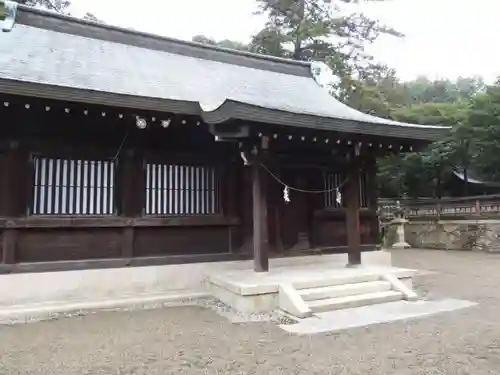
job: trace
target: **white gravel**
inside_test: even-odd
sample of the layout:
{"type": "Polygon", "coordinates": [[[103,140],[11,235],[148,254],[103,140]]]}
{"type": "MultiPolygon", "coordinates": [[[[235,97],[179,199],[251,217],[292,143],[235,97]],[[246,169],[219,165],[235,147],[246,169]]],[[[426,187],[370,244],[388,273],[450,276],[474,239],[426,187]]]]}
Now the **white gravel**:
{"type": "MultiPolygon", "coordinates": [[[[63,375],[104,374],[108,375],[227,374],[302,374],[341,375],[345,374],[396,375],[423,374],[475,375],[500,374],[500,325],[498,319],[500,308],[500,256],[482,253],[404,250],[393,254],[395,266],[433,271],[416,277],[417,289],[429,299],[455,298],[478,302],[479,306],[422,319],[383,324],[312,336],[295,336],[282,331],[274,321],[234,324],[223,316],[225,307],[211,301],[205,301],[203,306],[186,306],[140,311],[106,312],[36,323],[0,327],[0,375],[63,375]]],[[[264,317],[260,320],[269,320],[273,317],[264,317]]]]}

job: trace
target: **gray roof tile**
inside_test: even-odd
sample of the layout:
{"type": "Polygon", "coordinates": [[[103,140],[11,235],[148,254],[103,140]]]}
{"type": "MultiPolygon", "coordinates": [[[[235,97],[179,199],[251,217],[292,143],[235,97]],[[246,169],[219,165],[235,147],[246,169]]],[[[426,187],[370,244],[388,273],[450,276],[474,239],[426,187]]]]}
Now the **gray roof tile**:
{"type": "Polygon", "coordinates": [[[132,96],[198,103],[201,113],[213,114],[212,123],[227,117],[246,119],[244,111],[250,108],[254,119],[259,120],[258,111],[260,107],[268,116],[273,110],[282,113],[288,119],[280,122],[287,125],[318,127],[334,130],[409,138],[432,139],[443,133],[444,128],[406,124],[379,118],[359,112],[334,99],[327,91],[319,86],[310,74],[308,64],[271,59],[204,47],[190,43],[175,41],[119,29],[83,23],[76,20],[35,11],[29,11],[24,8],[24,13],[32,12],[25,23],[35,25],[40,17],[45,17],[46,28],[17,24],[11,32],[0,34],[0,79],[58,86],[69,88],[132,96]],[[222,104],[232,102],[231,112],[221,115],[216,112],[229,107],[222,104]],[[242,108],[235,108],[234,103],[242,103],[242,108]],[[128,37],[131,44],[124,44],[128,37]],[[145,48],[137,45],[145,45],[152,48],[145,48]],[[205,53],[201,59],[199,51],[205,53]],[[149,37],[151,44],[145,43],[149,37]],[[55,26],[50,28],[51,20],[55,26]]]}

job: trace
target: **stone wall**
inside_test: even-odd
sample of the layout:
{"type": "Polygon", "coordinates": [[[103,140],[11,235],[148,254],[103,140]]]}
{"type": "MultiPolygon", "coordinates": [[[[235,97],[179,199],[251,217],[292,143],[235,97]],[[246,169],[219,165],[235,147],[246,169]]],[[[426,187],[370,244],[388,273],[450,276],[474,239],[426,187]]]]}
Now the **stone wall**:
{"type": "MultiPolygon", "coordinates": [[[[492,252],[500,252],[500,220],[416,220],[412,219],[405,227],[405,232],[406,242],[414,248],[442,249],[449,250],[466,250],[492,252]]],[[[396,227],[390,224],[386,224],[384,236],[384,247],[389,248],[395,243],[396,237],[396,227]]]]}

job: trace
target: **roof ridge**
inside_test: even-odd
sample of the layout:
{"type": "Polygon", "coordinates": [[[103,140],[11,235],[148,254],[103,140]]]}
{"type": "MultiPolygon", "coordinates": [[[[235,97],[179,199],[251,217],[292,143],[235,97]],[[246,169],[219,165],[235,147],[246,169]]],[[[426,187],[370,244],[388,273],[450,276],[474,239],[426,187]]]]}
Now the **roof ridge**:
{"type": "MultiPolygon", "coordinates": [[[[311,62],[301,61],[243,51],[169,37],[151,33],[105,24],[61,14],[48,10],[41,9],[19,4],[16,23],[39,28],[72,34],[80,36],[137,46],[132,40],[138,38],[150,40],[152,44],[164,43],[163,50],[170,49],[174,50],[172,53],[191,55],[195,57],[218,61],[220,59],[227,63],[239,64],[236,60],[246,59],[264,63],[266,65],[279,65],[281,69],[266,69],[284,73],[305,76],[306,74],[303,70],[307,69],[307,75],[311,75],[310,70],[311,62]],[[116,40],[116,33],[122,34],[120,40],[116,40]],[[183,50],[183,54],[175,50],[183,50]],[[210,55],[214,55],[202,57],[198,55],[210,55]],[[234,58],[234,62],[228,61],[234,58]],[[224,54],[226,58],[222,58],[224,54]]],[[[151,49],[163,49],[156,47],[151,49]]],[[[259,69],[265,69],[261,65],[259,69]]]]}

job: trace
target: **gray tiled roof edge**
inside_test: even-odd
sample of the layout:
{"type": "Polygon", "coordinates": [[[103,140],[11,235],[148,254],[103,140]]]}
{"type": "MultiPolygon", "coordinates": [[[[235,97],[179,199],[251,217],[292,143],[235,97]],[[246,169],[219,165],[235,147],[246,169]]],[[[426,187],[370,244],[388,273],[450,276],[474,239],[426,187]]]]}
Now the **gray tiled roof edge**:
{"type": "Polygon", "coordinates": [[[65,101],[118,107],[142,110],[146,110],[178,114],[193,115],[201,115],[201,109],[198,102],[166,100],[161,98],[155,98],[98,91],[61,86],[52,85],[0,78],[0,93],[65,101]]]}
{"type": "MultiPolygon", "coordinates": [[[[100,85],[99,77],[86,77],[93,85],[87,86],[87,80],[58,79],[63,76],[56,68],[46,81],[39,79],[40,69],[35,63],[33,70],[25,74],[26,63],[32,58],[29,51],[14,62],[18,64],[15,69],[6,69],[4,78],[0,78],[0,92],[11,94],[77,102],[190,115],[199,115],[208,123],[219,123],[232,119],[330,131],[385,137],[433,141],[441,138],[449,131],[448,127],[407,124],[374,117],[349,108],[327,94],[315,83],[310,70],[310,63],[260,55],[178,40],[111,26],[98,24],[20,5],[17,23],[36,29],[48,30],[56,35],[72,35],[88,42],[104,43],[111,42],[107,47],[122,53],[121,45],[128,45],[154,51],[158,54],[170,55],[157,60],[162,64],[175,59],[175,55],[185,56],[178,66],[184,66],[184,59],[196,68],[191,57],[203,62],[203,69],[213,69],[218,62],[216,76],[212,78],[212,83],[219,84],[218,78],[225,75],[226,71],[231,72],[235,83],[220,85],[219,92],[212,93],[211,81],[207,81],[200,94],[171,95],[167,88],[183,94],[183,82],[167,81],[162,90],[156,90],[156,74],[145,89],[120,86],[120,70],[114,78],[119,77],[109,85],[100,85]],[[203,111],[201,105],[211,103],[212,96],[218,100],[218,107],[210,106],[211,111],[203,111]],[[309,100],[305,107],[301,96],[293,93],[304,89],[308,90],[304,98],[309,100]],[[255,74],[256,79],[247,80],[248,74],[255,74]],[[267,96],[260,98],[267,89],[267,96]],[[237,92],[226,89],[238,88],[237,92]],[[245,68],[258,69],[251,72],[245,68]],[[281,85],[285,86],[281,96],[281,85]]],[[[41,48],[42,55],[37,56],[39,65],[45,67],[44,53],[53,51],[49,43],[41,48]]],[[[33,34],[27,33],[25,39],[26,45],[32,46],[33,34]]],[[[146,52],[136,49],[131,59],[146,52]]],[[[206,77],[201,69],[198,79],[195,83],[206,77]]],[[[191,92],[198,93],[197,88],[193,83],[191,92]]],[[[73,75],[73,68],[63,59],[73,75]]],[[[72,47],[73,41],[63,40],[72,47]]],[[[101,55],[97,54],[95,61],[99,61],[101,55]]],[[[104,70],[105,74],[117,72],[104,70]]]]}
{"type": "Polygon", "coordinates": [[[109,25],[101,24],[26,6],[19,5],[16,23],[43,29],[100,40],[112,42],[187,56],[215,61],[281,73],[302,76],[310,76],[310,62],[300,61],[236,50],[194,42],[181,40],[109,25]]]}
{"type": "Polygon", "coordinates": [[[295,113],[265,108],[244,103],[226,100],[220,107],[211,112],[203,112],[202,117],[206,123],[220,123],[235,118],[243,120],[266,123],[271,123],[281,125],[292,125],[298,127],[318,130],[360,134],[366,135],[407,139],[416,139],[424,141],[435,141],[443,137],[450,128],[442,126],[434,126],[407,124],[398,126],[379,123],[368,123],[344,119],[327,118],[309,114],[295,113]],[[389,134],[388,130],[389,126],[391,130],[389,134]]]}
{"type": "MultiPolygon", "coordinates": [[[[369,124],[346,120],[329,119],[312,115],[293,113],[268,109],[228,100],[214,111],[208,112],[203,111],[198,102],[176,101],[162,99],[110,93],[36,83],[0,79],[0,92],[17,95],[42,97],[48,99],[62,100],[92,104],[98,104],[106,103],[107,105],[125,108],[192,115],[200,115],[205,122],[211,124],[220,123],[232,119],[238,119],[256,122],[279,124],[321,130],[361,134],[377,136],[387,136],[387,124],[369,124]],[[280,112],[280,116],[276,116],[277,112],[280,112]]],[[[391,127],[391,137],[432,141],[439,139],[448,128],[428,126],[409,125],[391,127]],[[415,131],[419,131],[420,137],[415,137],[415,131]]]]}

